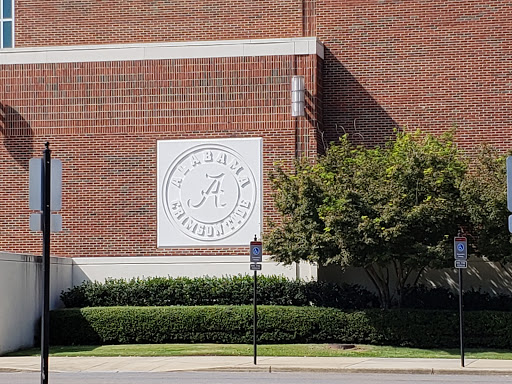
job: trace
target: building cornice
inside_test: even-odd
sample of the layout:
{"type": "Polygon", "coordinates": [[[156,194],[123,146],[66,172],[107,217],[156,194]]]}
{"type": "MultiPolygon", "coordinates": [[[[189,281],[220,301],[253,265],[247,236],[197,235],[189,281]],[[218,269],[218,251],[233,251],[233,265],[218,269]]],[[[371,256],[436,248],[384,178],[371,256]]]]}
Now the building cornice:
{"type": "Polygon", "coordinates": [[[102,45],[41,47],[35,48],[20,48],[4,49],[0,51],[0,65],[51,63],[65,63],[88,62],[147,60],[184,59],[207,58],[244,57],[278,56],[289,55],[316,55],[323,59],[324,55],[324,46],[314,37],[299,38],[207,41],[162,43],[102,45]]]}

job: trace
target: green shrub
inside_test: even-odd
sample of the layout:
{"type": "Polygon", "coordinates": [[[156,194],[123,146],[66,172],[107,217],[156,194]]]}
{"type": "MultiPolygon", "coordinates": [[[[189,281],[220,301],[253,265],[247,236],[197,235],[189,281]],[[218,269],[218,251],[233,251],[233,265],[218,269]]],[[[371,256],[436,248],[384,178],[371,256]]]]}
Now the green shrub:
{"type": "MultiPolygon", "coordinates": [[[[180,277],[176,278],[120,279],[109,279],[104,282],[85,282],[62,293],[61,298],[66,307],[123,306],[162,306],[183,305],[187,306],[204,305],[250,305],[253,299],[253,279],[250,275],[228,277],[204,277],[196,278],[180,277]]],[[[259,304],[268,305],[282,305],[328,307],[349,310],[375,308],[379,306],[377,296],[358,285],[338,284],[319,281],[308,282],[297,280],[290,280],[280,276],[259,276],[258,281],[257,299],[259,304]]],[[[421,285],[409,289],[402,302],[402,308],[452,310],[458,309],[458,294],[446,288],[429,288],[421,285]]],[[[467,311],[481,310],[508,311],[512,310],[512,296],[502,295],[491,295],[485,292],[470,290],[464,292],[464,306],[467,311]]]]}
{"type": "MultiPolygon", "coordinates": [[[[56,310],[51,312],[51,341],[53,345],[138,343],[172,343],[176,342],[191,343],[252,343],[253,306],[224,306],[218,305],[188,307],[181,306],[167,307],[104,307],[56,310]]],[[[458,312],[452,311],[393,310],[371,310],[347,312],[331,308],[280,306],[258,306],[258,343],[349,343],[403,346],[422,348],[457,348],[459,344],[459,328],[458,312]]],[[[465,340],[468,347],[512,348],[512,313],[502,312],[475,312],[466,313],[465,330],[465,340]]]]}
{"type": "MultiPolygon", "coordinates": [[[[127,306],[159,306],[182,305],[188,306],[201,305],[247,305],[252,303],[253,297],[253,278],[247,275],[243,276],[238,276],[217,278],[213,277],[187,278],[189,277],[136,279],[129,280],[117,279],[108,279],[104,283],[94,282],[85,282],[62,293],[61,298],[66,307],[127,306]]],[[[338,285],[333,283],[317,282],[306,282],[298,280],[290,280],[280,276],[260,276],[258,280],[257,299],[259,304],[272,305],[311,306],[331,307],[345,309],[359,309],[377,306],[378,302],[376,296],[365,289],[356,285],[338,285]]]]}
{"type": "Polygon", "coordinates": [[[459,302],[458,294],[447,288],[441,287],[430,288],[422,285],[420,285],[413,287],[408,287],[408,289],[402,300],[402,308],[419,309],[439,309],[454,310],[459,308],[458,300],[459,302]]]}
{"type": "MultiPolygon", "coordinates": [[[[456,310],[459,306],[459,298],[458,293],[446,288],[440,287],[430,288],[420,285],[409,289],[407,294],[403,297],[402,307],[412,309],[439,309],[456,310]]],[[[464,307],[466,311],[480,311],[484,310],[499,311],[512,311],[512,296],[502,294],[494,295],[478,290],[471,289],[464,291],[463,295],[464,307]]]]}

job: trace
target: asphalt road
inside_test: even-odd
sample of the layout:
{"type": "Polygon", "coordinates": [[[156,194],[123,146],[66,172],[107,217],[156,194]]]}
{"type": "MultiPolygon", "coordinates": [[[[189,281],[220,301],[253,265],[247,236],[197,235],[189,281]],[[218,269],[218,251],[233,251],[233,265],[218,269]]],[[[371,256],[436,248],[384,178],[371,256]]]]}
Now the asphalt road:
{"type": "MultiPolygon", "coordinates": [[[[251,372],[172,372],[168,373],[50,373],[47,384],[70,384],[74,383],[87,384],[170,384],[174,383],[185,384],[253,384],[257,383],[288,384],[308,383],[321,384],[387,384],[413,384],[455,384],[512,383],[512,376],[449,375],[372,374],[348,374],[326,373],[273,373],[251,372]]],[[[40,384],[40,373],[0,373],[0,384],[40,384]]]]}

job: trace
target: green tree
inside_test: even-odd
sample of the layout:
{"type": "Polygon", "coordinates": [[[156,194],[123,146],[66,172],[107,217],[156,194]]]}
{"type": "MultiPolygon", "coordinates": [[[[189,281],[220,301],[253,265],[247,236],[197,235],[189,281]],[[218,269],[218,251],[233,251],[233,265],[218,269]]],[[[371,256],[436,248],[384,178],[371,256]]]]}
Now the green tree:
{"type": "Polygon", "coordinates": [[[512,238],[509,232],[507,223],[509,214],[507,206],[506,161],[506,156],[491,146],[483,145],[471,165],[471,171],[467,173],[461,187],[462,195],[471,223],[469,230],[473,247],[476,254],[485,257],[491,261],[498,262],[505,267],[512,262],[512,238]]]}
{"type": "Polygon", "coordinates": [[[271,225],[264,239],[267,250],[274,255],[275,260],[286,264],[302,260],[316,262],[322,265],[337,264],[343,267],[349,266],[362,267],[377,289],[382,307],[389,308],[395,292],[398,306],[408,286],[415,284],[426,268],[437,268],[451,265],[453,258],[451,249],[452,239],[463,220],[459,186],[466,170],[466,166],[452,140],[452,134],[448,133],[439,138],[417,132],[413,133],[398,133],[396,139],[383,148],[354,147],[345,136],[314,162],[302,161],[297,164],[294,172],[287,172],[278,166],[271,179],[275,194],[276,207],[282,215],[282,223],[271,225]]]}

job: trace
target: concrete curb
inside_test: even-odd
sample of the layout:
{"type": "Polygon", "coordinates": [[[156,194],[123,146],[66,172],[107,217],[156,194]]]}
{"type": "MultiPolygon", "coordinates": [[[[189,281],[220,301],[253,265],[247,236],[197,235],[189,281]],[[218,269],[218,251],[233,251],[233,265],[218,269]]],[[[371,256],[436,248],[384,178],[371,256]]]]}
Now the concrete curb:
{"type": "Polygon", "coordinates": [[[311,372],[334,373],[361,374],[365,373],[370,374],[413,374],[436,375],[512,375],[512,369],[504,371],[500,370],[472,369],[471,370],[463,368],[457,369],[412,368],[404,369],[389,368],[391,369],[365,368],[321,368],[317,367],[313,368],[295,367],[281,367],[263,366],[260,365],[251,367],[222,367],[195,369],[192,371],[232,372],[267,372],[271,373],[284,372],[311,372]]]}
{"type": "MultiPolygon", "coordinates": [[[[448,359],[413,359],[387,358],[338,358],[328,357],[324,358],[288,357],[261,357],[256,366],[250,357],[240,357],[203,356],[189,357],[119,357],[106,358],[84,357],[54,357],[50,359],[49,372],[188,372],[199,371],[208,372],[315,372],[349,374],[409,374],[432,375],[491,375],[512,376],[512,361],[502,360],[467,359],[465,368],[460,367],[458,360],[448,359]]],[[[0,357],[0,372],[40,372],[40,357],[0,357]]]]}
{"type": "MultiPolygon", "coordinates": [[[[499,376],[508,376],[512,375],[512,371],[486,370],[479,369],[477,370],[468,370],[462,369],[458,370],[440,369],[426,369],[422,368],[414,369],[374,369],[352,368],[317,368],[285,367],[257,366],[255,367],[224,367],[210,368],[188,369],[174,369],[166,370],[166,372],[258,372],[279,373],[302,372],[318,373],[363,374],[407,374],[430,375],[478,375],[482,376],[486,375],[499,376]]],[[[39,372],[39,370],[26,368],[0,368],[0,373],[8,373],[39,372]]],[[[66,371],[49,369],[53,373],[61,373],[66,371]]],[[[120,372],[118,371],[103,371],[106,372],[120,372]]]]}

